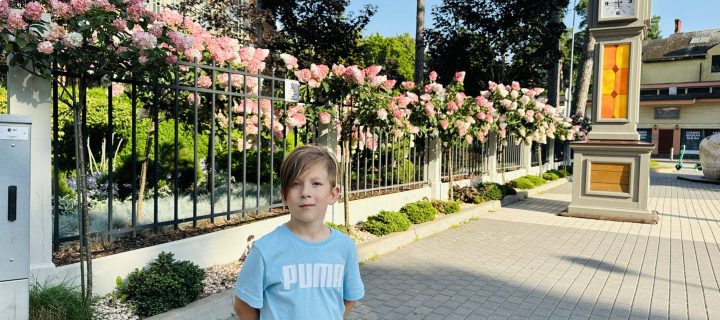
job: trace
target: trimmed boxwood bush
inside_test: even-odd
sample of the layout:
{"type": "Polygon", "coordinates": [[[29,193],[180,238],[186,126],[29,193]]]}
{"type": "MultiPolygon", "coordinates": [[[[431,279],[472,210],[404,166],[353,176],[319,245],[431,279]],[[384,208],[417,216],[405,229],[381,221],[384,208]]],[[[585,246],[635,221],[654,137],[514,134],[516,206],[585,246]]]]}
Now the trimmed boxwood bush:
{"type": "Polygon", "coordinates": [[[364,224],[364,229],[372,234],[380,236],[409,229],[411,223],[406,214],[395,211],[386,211],[382,210],[379,214],[368,217],[367,221],[364,224]]]}
{"type": "Polygon", "coordinates": [[[450,201],[434,200],[431,202],[434,208],[441,214],[449,214],[453,213],[461,211],[460,210],[460,202],[458,201],[450,201]]]}
{"type": "Polygon", "coordinates": [[[331,222],[325,222],[326,225],[339,231],[345,234],[349,234],[349,232],[347,228],[343,225],[335,224],[331,222]]]}
{"type": "Polygon", "coordinates": [[[1,86],[0,87],[0,114],[6,114],[7,112],[7,95],[6,88],[1,86]]]}
{"type": "Polygon", "coordinates": [[[555,169],[551,169],[553,170],[548,170],[547,173],[552,173],[556,175],[560,178],[563,178],[568,176],[571,174],[566,170],[559,169],[561,170],[559,170],[555,169]]]}
{"type": "Polygon", "coordinates": [[[175,261],[172,253],[162,252],[147,268],[137,269],[130,273],[127,278],[118,289],[119,293],[126,296],[131,303],[136,306],[138,312],[144,316],[152,316],[176,308],[184,306],[197,299],[199,295],[203,290],[204,285],[202,281],[205,275],[205,271],[190,261],[175,261]]]}
{"type": "Polygon", "coordinates": [[[411,203],[407,204],[400,209],[400,212],[406,214],[408,218],[413,224],[417,224],[422,223],[428,221],[434,220],[437,213],[437,211],[434,207],[430,201],[418,201],[411,203]]]}
{"type": "Polygon", "coordinates": [[[538,176],[532,175],[528,175],[524,177],[527,177],[535,186],[539,186],[545,184],[547,181],[542,178],[538,176]]]}
{"type": "Polygon", "coordinates": [[[553,181],[559,179],[559,177],[557,174],[550,172],[545,172],[544,174],[543,172],[542,178],[549,181],[553,181]]]}
{"type": "Polygon", "coordinates": [[[496,183],[485,183],[477,186],[483,197],[486,201],[495,200],[501,200],[504,196],[503,192],[496,183]]]}
{"type": "Polygon", "coordinates": [[[528,177],[524,176],[511,181],[509,184],[514,188],[521,189],[531,189],[535,187],[536,186],[533,182],[532,180],[528,179],[528,177]]]}

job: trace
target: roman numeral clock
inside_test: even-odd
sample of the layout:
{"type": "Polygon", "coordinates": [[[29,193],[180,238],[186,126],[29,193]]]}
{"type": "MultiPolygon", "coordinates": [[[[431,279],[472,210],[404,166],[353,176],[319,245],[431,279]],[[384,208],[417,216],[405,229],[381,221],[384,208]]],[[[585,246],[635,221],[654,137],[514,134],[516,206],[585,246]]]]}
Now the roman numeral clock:
{"type": "Polygon", "coordinates": [[[567,210],[560,215],[608,220],[626,221],[646,223],[658,223],[658,214],[648,208],[649,178],[649,162],[653,144],[640,141],[637,131],[641,67],[642,43],[650,18],[650,0],[589,0],[590,33],[596,40],[594,63],[592,101],[592,129],[588,135],[588,140],[570,143],[574,152],[573,167],[573,186],[572,201],[567,210]]]}

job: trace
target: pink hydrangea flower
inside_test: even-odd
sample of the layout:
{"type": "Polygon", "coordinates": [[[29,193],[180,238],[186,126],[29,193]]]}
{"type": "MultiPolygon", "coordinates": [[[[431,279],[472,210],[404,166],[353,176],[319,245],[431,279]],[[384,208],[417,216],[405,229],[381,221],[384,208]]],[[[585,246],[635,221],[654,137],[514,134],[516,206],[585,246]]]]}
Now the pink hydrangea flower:
{"type": "Polygon", "coordinates": [[[281,55],[280,53],[280,57],[283,61],[285,65],[288,70],[295,70],[299,68],[298,63],[298,59],[295,57],[291,55],[286,53],[282,53],[281,55]]]}
{"type": "Polygon", "coordinates": [[[464,71],[459,71],[461,72],[456,72],[454,77],[453,80],[454,81],[459,83],[463,83],[464,81],[466,72],[464,71]]]}
{"type": "Polygon", "coordinates": [[[91,3],[85,0],[70,0],[70,4],[72,8],[74,11],[75,15],[82,15],[86,13],[91,7],[91,3]]]}
{"type": "Polygon", "coordinates": [[[23,12],[23,17],[26,19],[30,21],[37,21],[41,20],[42,10],[42,5],[36,1],[32,1],[27,4],[24,11],[23,12]]]}
{"type": "Polygon", "coordinates": [[[2,3],[0,3],[0,19],[6,19],[10,11],[9,6],[9,2],[7,1],[2,1],[2,3]]]}
{"type": "Polygon", "coordinates": [[[48,41],[43,41],[38,44],[38,46],[37,51],[48,55],[52,54],[54,49],[52,42],[48,41]]]}
{"type": "Polygon", "coordinates": [[[384,80],[380,85],[380,87],[388,92],[390,92],[395,85],[396,84],[396,80],[384,80]]]}
{"type": "MultiPolygon", "coordinates": [[[[208,88],[210,87],[212,83],[212,79],[208,76],[204,75],[199,77],[198,76],[197,86],[201,88],[208,88]]],[[[225,77],[225,81],[220,83],[227,83],[227,74],[224,74],[217,77],[219,78],[224,75],[225,77]]]]}
{"type": "Polygon", "coordinates": [[[141,50],[147,50],[154,49],[157,45],[157,38],[149,32],[139,31],[135,31],[132,36],[132,45],[137,48],[141,50]]]}
{"type": "Polygon", "coordinates": [[[27,23],[25,22],[20,14],[14,13],[9,13],[7,23],[7,29],[12,32],[13,32],[20,29],[24,29],[27,27],[27,23]]]}
{"type": "Polygon", "coordinates": [[[181,25],[183,22],[183,18],[182,14],[174,10],[172,10],[168,8],[163,8],[163,9],[160,13],[160,20],[161,20],[170,27],[177,26],[181,25]]]}
{"type": "Polygon", "coordinates": [[[295,71],[295,76],[299,79],[297,80],[303,83],[307,83],[311,78],[312,80],[312,74],[310,70],[308,69],[300,69],[302,70],[295,71]]]}
{"type": "Polygon", "coordinates": [[[511,89],[514,90],[519,90],[521,89],[520,84],[516,81],[512,81],[511,85],[511,89]]]}
{"type": "Polygon", "coordinates": [[[340,64],[341,65],[333,64],[332,69],[333,74],[338,77],[340,77],[344,75],[346,69],[344,65],[340,64]]]}
{"type": "Polygon", "coordinates": [[[372,78],[378,75],[382,68],[381,66],[377,65],[373,65],[363,69],[363,71],[368,78],[372,78]]]}
{"type": "Polygon", "coordinates": [[[388,115],[388,111],[383,108],[382,108],[377,111],[377,115],[379,120],[386,120],[388,115]]]}
{"type": "Polygon", "coordinates": [[[437,72],[435,71],[431,71],[428,76],[430,81],[436,81],[438,76],[437,72]]]}
{"type": "Polygon", "coordinates": [[[442,120],[440,120],[440,124],[443,130],[446,130],[449,126],[449,121],[444,119],[442,120]]]}
{"type": "Polygon", "coordinates": [[[319,115],[319,120],[321,124],[329,124],[331,121],[331,114],[327,112],[321,112],[319,115]]]}
{"type": "Polygon", "coordinates": [[[414,88],[415,87],[415,83],[411,81],[405,81],[401,83],[401,86],[407,90],[410,90],[414,88]]]}
{"type": "Polygon", "coordinates": [[[112,83],[111,88],[111,93],[112,97],[117,97],[124,93],[124,88],[123,84],[119,83],[112,83]]]}

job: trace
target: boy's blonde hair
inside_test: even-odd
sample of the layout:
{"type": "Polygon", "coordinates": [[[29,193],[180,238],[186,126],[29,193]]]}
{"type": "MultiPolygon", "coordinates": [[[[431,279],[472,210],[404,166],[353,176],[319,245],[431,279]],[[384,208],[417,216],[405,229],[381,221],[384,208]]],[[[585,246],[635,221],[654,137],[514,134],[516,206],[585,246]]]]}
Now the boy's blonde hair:
{"type": "Polygon", "coordinates": [[[328,148],[316,145],[304,145],[295,149],[289,154],[285,158],[281,165],[279,176],[281,181],[281,190],[286,196],[292,182],[307,169],[312,166],[320,164],[324,165],[327,171],[332,189],[336,186],[336,181],[338,166],[337,161],[334,155],[328,148]]]}

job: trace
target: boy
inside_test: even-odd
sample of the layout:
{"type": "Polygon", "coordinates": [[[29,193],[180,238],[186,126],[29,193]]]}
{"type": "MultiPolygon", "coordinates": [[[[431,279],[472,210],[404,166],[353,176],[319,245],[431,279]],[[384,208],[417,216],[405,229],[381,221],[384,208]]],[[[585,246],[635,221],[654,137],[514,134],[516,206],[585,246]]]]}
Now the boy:
{"type": "Polygon", "coordinates": [[[336,183],[337,161],[328,150],[318,146],[306,145],[297,148],[289,154],[283,162],[280,169],[281,195],[284,204],[289,208],[291,220],[255,242],[243,265],[237,280],[234,301],[234,310],[241,320],[256,319],[303,320],[329,319],[336,320],[346,318],[357,301],[364,296],[364,287],[360,278],[356,247],[349,237],[323,224],[326,208],[337,201],[340,190],[336,183]]]}

